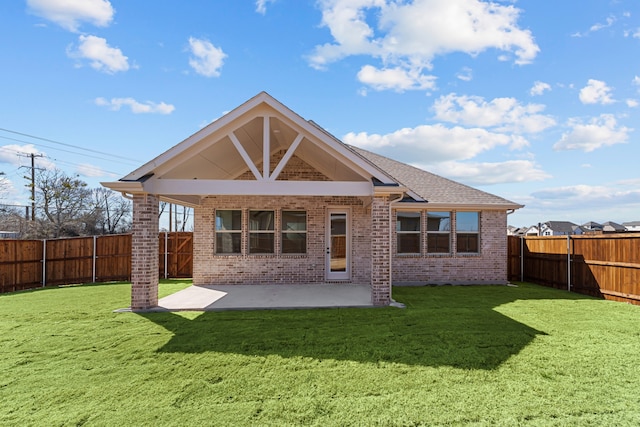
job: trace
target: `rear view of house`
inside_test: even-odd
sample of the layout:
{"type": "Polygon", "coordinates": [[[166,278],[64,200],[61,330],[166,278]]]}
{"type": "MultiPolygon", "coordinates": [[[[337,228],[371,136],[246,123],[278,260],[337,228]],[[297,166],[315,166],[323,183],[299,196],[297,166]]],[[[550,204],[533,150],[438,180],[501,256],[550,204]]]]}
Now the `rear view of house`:
{"type": "Polygon", "coordinates": [[[406,283],[506,283],[506,214],[523,206],[512,202],[362,149],[346,145],[312,122],[304,119],[264,91],[117,182],[102,184],[134,198],[134,225],[132,279],[132,309],[145,309],[157,305],[158,264],[158,201],[163,200],[194,207],[194,284],[280,284],[347,283],[370,284],[373,305],[388,305],[391,300],[391,285],[406,283]]]}

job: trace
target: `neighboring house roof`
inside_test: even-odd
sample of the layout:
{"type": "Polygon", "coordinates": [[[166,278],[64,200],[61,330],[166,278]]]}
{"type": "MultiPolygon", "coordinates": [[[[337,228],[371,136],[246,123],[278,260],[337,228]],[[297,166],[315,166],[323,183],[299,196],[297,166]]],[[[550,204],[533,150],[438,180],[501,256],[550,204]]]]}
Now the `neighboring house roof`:
{"type": "Polygon", "coordinates": [[[577,224],[567,221],[548,221],[543,224],[549,229],[555,232],[562,233],[573,233],[577,224]]]}
{"type": "Polygon", "coordinates": [[[603,231],[616,232],[621,232],[626,231],[626,229],[623,225],[616,223],[612,221],[608,221],[604,223],[603,224],[603,231]]]}
{"type": "Polygon", "coordinates": [[[103,183],[106,187],[128,194],[157,194],[164,200],[189,205],[198,205],[202,197],[210,195],[349,195],[361,197],[376,194],[407,194],[413,200],[432,207],[496,209],[519,209],[521,205],[386,157],[345,144],[315,123],[304,119],[264,91],[252,98],[186,139],[130,173],[117,182],[103,183]],[[292,158],[300,159],[322,175],[323,181],[277,179],[292,158]],[[276,160],[274,152],[283,155],[276,160]]]}
{"type": "Polygon", "coordinates": [[[622,225],[626,227],[640,227],[640,221],[632,221],[628,222],[624,222],[622,225]]]}
{"type": "Polygon", "coordinates": [[[590,221],[582,225],[583,228],[588,230],[595,231],[602,230],[602,224],[592,221],[590,221]]]}

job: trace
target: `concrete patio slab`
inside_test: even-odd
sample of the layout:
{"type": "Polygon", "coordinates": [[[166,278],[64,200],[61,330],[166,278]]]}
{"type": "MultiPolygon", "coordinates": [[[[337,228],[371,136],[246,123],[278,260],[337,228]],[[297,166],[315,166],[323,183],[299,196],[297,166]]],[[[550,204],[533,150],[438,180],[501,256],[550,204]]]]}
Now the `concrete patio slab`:
{"type": "Polygon", "coordinates": [[[146,311],[209,311],[265,309],[327,308],[332,307],[372,307],[370,286],[353,284],[302,284],[298,285],[219,285],[191,286],[185,289],[160,299],[157,308],[146,311]]]}

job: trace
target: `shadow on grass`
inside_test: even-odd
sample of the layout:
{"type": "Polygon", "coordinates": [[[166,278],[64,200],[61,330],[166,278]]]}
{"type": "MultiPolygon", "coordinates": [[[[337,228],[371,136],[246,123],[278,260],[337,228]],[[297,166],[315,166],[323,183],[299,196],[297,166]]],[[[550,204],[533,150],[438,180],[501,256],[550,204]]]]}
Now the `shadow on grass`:
{"type": "Polygon", "coordinates": [[[259,356],[278,355],[285,358],[296,357],[343,360],[371,363],[385,362],[427,366],[449,366],[466,369],[494,369],[527,346],[536,336],[544,333],[514,320],[495,311],[495,307],[521,299],[580,299],[580,296],[549,290],[528,291],[518,288],[484,286],[480,287],[394,288],[394,298],[407,304],[407,309],[386,308],[370,309],[331,309],[205,312],[192,320],[175,313],[145,313],[140,315],[172,332],[174,336],[157,351],[186,353],[217,352],[259,356]]]}

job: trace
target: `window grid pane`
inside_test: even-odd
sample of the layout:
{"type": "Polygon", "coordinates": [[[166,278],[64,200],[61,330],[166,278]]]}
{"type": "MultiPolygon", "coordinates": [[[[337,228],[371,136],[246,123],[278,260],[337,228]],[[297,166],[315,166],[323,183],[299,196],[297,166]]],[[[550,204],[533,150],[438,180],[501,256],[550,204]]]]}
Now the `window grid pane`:
{"type": "Polygon", "coordinates": [[[281,238],[282,246],[280,251],[284,254],[305,254],[307,251],[307,219],[305,211],[282,211],[281,238]]]}
{"type": "Polygon", "coordinates": [[[249,254],[267,254],[275,252],[275,211],[269,210],[253,210],[249,212],[249,254]]]}
{"type": "Polygon", "coordinates": [[[457,253],[479,253],[479,212],[456,212],[456,227],[457,249],[457,253]]]}
{"type": "Polygon", "coordinates": [[[421,212],[397,212],[396,217],[397,247],[397,253],[412,254],[421,254],[421,212]]]}
{"type": "Polygon", "coordinates": [[[216,210],[215,226],[216,234],[216,239],[215,252],[218,254],[241,254],[241,244],[242,236],[241,232],[242,228],[242,210],[216,210]]]}
{"type": "Polygon", "coordinates": [[[451,249],[451,212],[427,212],[427,253],[450,253],[451,249]]]}

